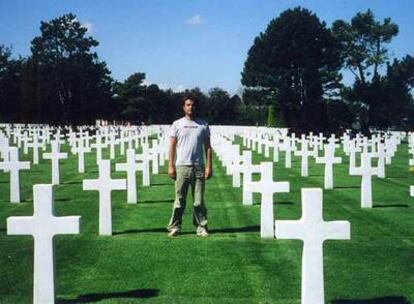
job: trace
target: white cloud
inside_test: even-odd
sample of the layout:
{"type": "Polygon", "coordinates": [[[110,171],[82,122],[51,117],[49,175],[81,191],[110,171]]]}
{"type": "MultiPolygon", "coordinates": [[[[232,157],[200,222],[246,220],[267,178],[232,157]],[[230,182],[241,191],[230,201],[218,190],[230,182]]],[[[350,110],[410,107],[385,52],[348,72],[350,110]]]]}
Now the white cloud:
{"type": "Polygon", "coordinates": [[[206,22],[205,21],[199,14],[197,14],[195,15],[189,19],[186,20],[185,23],[193,26],[197,26],[202,24],[206,22]]]}
{"type": "Polygon", "coordinates": [[[87,29],[87,33],[90,34],[93,32],[93,24],[90,22],[86,21],[87,22],[83,22],[81,25],[82,27],[87,29]]]}

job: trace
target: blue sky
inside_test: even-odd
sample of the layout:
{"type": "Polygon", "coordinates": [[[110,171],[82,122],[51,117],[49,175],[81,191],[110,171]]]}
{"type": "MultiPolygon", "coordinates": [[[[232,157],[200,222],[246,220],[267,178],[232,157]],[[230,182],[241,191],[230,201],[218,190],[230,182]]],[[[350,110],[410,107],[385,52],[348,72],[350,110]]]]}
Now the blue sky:
{"type": "Polygon", "coordinates": [[[300,6],[310,9],[329,25],[336,19],[350,20],[357,12],[371,9],[379,20],[389,16],[400,28],[400,32],[390,45],[391,55],[399,58],[407,54],[414,55],[414,20],[412,13],[414,9],[414,0],[310,0],[306,1],[292,0],[126,0],[119,1],[111,0],[0,0],[0,44],[13,47],[13,54],[27,56],[30,52],[30,41],[39,34],[40,21],[47,21],[66,13],[73,12],[80,22],[89,28],[89,33],[101,43],[96,49],[100,58],[106,61],[115,79],[122,81],[135,72],[145,72],[148,83],[156,83],[162,87],[177,90],[198,86],[204,91],[217,86],[234,93],[241,87],[240,76],[247,53],[257,35],[266,28],[270,20],[276,17],[286,9],[300,6]]]}

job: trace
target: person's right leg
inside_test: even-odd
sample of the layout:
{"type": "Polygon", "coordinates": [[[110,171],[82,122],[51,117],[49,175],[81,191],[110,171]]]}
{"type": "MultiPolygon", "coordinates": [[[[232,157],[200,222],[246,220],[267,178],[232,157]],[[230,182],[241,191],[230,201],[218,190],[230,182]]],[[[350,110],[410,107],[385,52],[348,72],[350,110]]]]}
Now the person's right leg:
{"type": "Polygon", "coordinates": [[[172,215],[169,223],[167,228],[174,236],[174,232],[179,233],[181,229],[182,222],[182,218],[185,208],[186,204],[186,200],[188,189],[190,184],[191,172],[191,167],[183,166],[177,166],[176,170],[175,193],[175,199],[173,207],[172,215]]]}
{"type": "Polygon", "coordinates": [[[206,210],[204,199],[205,181],[204,170],[205,172],[204,166],[195,166],[194,169],[191,186],[192,186],[193,201],[193,223],[197,228],[197,234],[203,236],[208,236],[207,225],[207,208],[206,210]]]}

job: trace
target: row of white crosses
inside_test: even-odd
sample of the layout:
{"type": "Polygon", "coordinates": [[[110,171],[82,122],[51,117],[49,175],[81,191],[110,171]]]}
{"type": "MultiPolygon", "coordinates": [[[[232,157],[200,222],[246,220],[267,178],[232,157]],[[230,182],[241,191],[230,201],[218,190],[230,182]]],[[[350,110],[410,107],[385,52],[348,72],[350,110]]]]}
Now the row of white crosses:
{"type": "MultiPolygon", "coordinates": [[[[7,172],[10,172],[10,202],[20,202],[19,171],[23,169],[30,169],[30,162],[19,162],[18,157],[18,152],[17,148],[11,148],[6,144],[6,140],[2,137],[3,141],[2,142],[2,150],[4,158],[3,162],[0,162],[0,168],[7,172]],[[10,157],[14,158],[11,160],[7,159],[10,157]]],[[[52,149],[51,153],[43,153],[43,159],[52,159],[52,184],[60,184],[59,169],[59,160],[63,158],[67,158],[67,154],[59,152],[59,143],[64,142],[60,138],[59,132],[52,141],[52,149]]],[[[143,184],[149,187],[150,183],[149,163],[145,161],[149,159],[148,150],[144,146],[144,153],[136,157],[141,156],[144,160],[144,164],[139,167],[143,172],[143,184]]],[[[79,146],[72,149],[73,152],[78,152],[80,156],[79,167],[79,172],[84,172],[84,163],[83,154],[89,149],[84,149],[82,137],[79,141],[79,146]]],[[[156,147],[154,144],[152,158],[157,157],[157,161],[154,160],[153,171],[158,172],[158,153],[156,153],[156,147]],[[157,166],[157,170],[154,169],[157,166]]],[[[131,203],[135,201],[130,198],[134,197],[133,190],[129,190],[128,200],[131,203]]],[[[135,182],[130,177],[129,179],[130,189],[135,182]]],[[[164,152],[163,156],[164,160],[166,156],[164,152]]]]}
{"type": "MultiPolygon", "coordinates": [[[[323,241],[330,239],[350,239],[350,223],[346,221],[327,222],[323,220],[322,211],[322,189],[302,189],[302,218],[297,221],[284,221],[280,220],[274,221],[273,198],[274,193],[289,192],[289,182],[273,182],[273,162],[261,162],[260,167],[261,179],[257,182],[250,181],[243,187],[243,191],[248,190],[253,193],[261,193],[261,220],[260,231],[261,237],[267,238],[271,238],[275,236],[279,239],[295,239],[302,240],[304,244],[302,256],[302,303],[313,304],[324,304],[323,252],[323,241]]],[[[251,169],[251,151],[244,151],[242,161],[237,172],[243,172],[244,166],[251,169]]]]}

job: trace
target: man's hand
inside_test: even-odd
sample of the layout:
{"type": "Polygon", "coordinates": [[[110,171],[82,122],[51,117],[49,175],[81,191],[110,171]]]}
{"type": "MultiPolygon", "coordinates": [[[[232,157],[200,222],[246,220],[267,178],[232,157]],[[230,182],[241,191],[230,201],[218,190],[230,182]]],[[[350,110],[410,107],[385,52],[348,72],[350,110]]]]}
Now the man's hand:
{"type": "Polygon", "coordinates": [[[211,178],[213,173],[212,168],[207,167],[205,170],[205,175],[204,175],[206,180],[210,179],[211,178]]]}
{"type": "Polygon", "coordinates": [[[168,173],[169,177],[173,179],[174,180],[176,180],[176,171],[174,166],[169,166],[168,173]]]}

